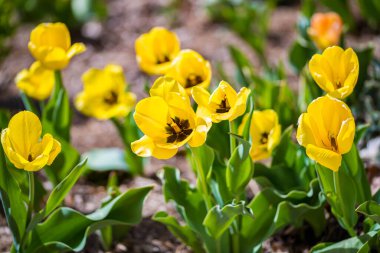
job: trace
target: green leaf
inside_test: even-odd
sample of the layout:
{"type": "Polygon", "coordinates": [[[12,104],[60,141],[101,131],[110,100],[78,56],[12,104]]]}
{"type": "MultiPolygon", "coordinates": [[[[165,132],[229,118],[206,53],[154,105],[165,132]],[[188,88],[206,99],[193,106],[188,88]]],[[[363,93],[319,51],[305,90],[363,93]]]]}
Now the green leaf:
{"type": "Polygon", "coordinates": [[[60,182],[52,191],[47,201],[45,209],[45,215],[49,215],[53,210],[61,204],[65,197],[77,181],[82,174],[85,169],[85,165],[87,161],[88,160],[82,160],[77,166],[73,168],[69,175],[60,182]]]}
{"type": "Polygon", "coordinates": [[[295,41],[292,46],[289,52],[289,60],[296,73],[300,73],[304,67],[311,58],[315,52],[314,50],[308,47],[307,47],[298,41],[295,41]]]}
{"type": "Polygon", "coordinates": [[[203,222],[203,223],[207,230],[213,238],[218,239],[231,225],[235,219],[235,218],[239,216],[246,215],[253,219],[253,214],[251,209],[247,208],[243,201],[238,203],[234,203],[226,205],[221,209],[218,205],[213,207],[207,214],[203,222]]]}
{"type": "Polygon", "coordinates": [[[242,252],[252,252],[252,248],[260,244],[280,229],[287,225],[301,226],[303,221],[307,221],[313,228],[317,235],[323,231],[325,224],[324,210],[323,209],[325,201],[324,197],[320,193],[319,185],[316,178],[310,184],[309,189],[305,191],[295,190],[284,195],[271,188],[267,188],[258,193],[247,207],[253,210],[255,220],[243,215],[241,223],[241,238],[242,252]]]}
{"type": "Polygon", "coordinates": [[[160,176],[163,186],[163,193],[166,201],[173,200],[176,206],[177,210],[185,222],[190,228],[193,231],[201,238],[205,245],[204,245],[208,252],[215,252],[216,248],[216,244],[215,240],[210,237],[206,231],[202,223],[207,213],[206,206],[202,194],[198,190],[191,187],[187,181],[181,180],[179,170],[174,168],[168,167],[164,167],[163,173],[160,176]]]}
{"type": "Polygon", "coordinates": [[[12,233],[14,246],[17,249],[19,249],[21,241],[25,231],[27,219],[27,203],[23,201],[23,196],[20,188],[18,183],[9,171],[7,167],[2,145],[0,145],[0,197],[4,212],[7,223],[12,233]]]}
{"type": "Polygon", "coordinates": [[[61,73],[58,69],[55,72],[55,85],[53,94],[49,100],[43,112],[42,118],[42,122],[43,128],[45,133],[52,133],[54,136],[59,135],[63,139],[68,142],[70,142],[70,131],[72,115],[72,111],[71,109],[68,95],[63,85],[62,80],[61,73]]]}
{"type": "Polygon", "coordinates": [[[145,197],[152,188],[151,185],[147,187],[132,189],[117,197],[113,200],[93,213],[86,215],[72,209],[64,207],[58,209],[51,214],[44,222],[37,225],[32,231],[31,243],[25,252],[27,253],[40,252],[47,252],[46,247],[50,250],[71,250],[77,252],[81,251],[85,245],[87,236],[94,231],[103,227],[111,225],[134,225],[141,221],[142,215],[142,207],[145,197]]]}
{"type": "Polygon", "coordinates": [[[355,137],[354,141],[354,145],[357,145],[358,144],[360,140],[362,140],[366,134],[370,126],[370,124],[361,124],[357,126],[356,129],[355,137]]]}
{"type": "Polygon", "coordinates": [[[254,168],[253,164],[250,159],[249,154],[250,147],[249,143],[244,143],[238,145],[234,151],[228,163],[226,173],[226,181],[228,189],[235,195],[239,195],[244,192],[247,185],[251,179],[253,174],[254,168]]]}
{"type": "Polygon", "coordinates": [[[380,204],[379,204],[374,201],[366,201],[357,207],[356,211],[363,214],[376,222],[380,224],[380,204]]]}
{"type": "Polygon", "coordinates": [[[341,167],[336,173],[331,170],[318,164],[316,164],[317,171],[319,176],[319,181],[324,194],[327,198],[328,202],[331,206],[333,214],[338,220],[341,226],[348,231],[352,235],[355,233],[353,229],[357,221],[358,217],[355,212],[355,208],[357,201],[358,192],[355,186],[355,183],[352,177],[349,176],[346,167],[341,167]]]}
{"type": "Polygon", "coordinates": [[[171,233],[187,245],[190,246],[195,253],[201,253],[205,252],[204,248],[202,247],[202,243],[195,233],[186,225],[180,225],[176,218],[172,216],[170,216],[165,212],[162,211],[155,214],[152,219],[155,221],[159,222],[167,226],[171,233]]]}
{"type": "Polygon", "coordinates": [[[311,249],[311,253],[357,253],[365,244],[367,242],[378,234],[378,232],[374,231],[372,231],[368,233],[361,236],[358,236],[347,239],[334,244],[330,243],[321,243],[315,246],[311,249]]]}
{"type": "Polygon", "coordinates": [[[214,148],[213,149],[217,158],[220,162],[222,164],[226,163],[224,161],[229,158],[229,135],[227,134],[229,130],[228,129],[228,123],[227,121],[223,121],[217,124],[213,124],[207,135],[206,145],[212,148],[214,148]]]}
{"type": "Polygon", "coordinates": [[[125,157],[125,151],[119,148],[101,148],[99,149],[94,149],[89,151],[83,154],[82,157],[87,157],[88,161],[87,165],[91,170],[98,171],[108,171],[117,170],[129,172],[129,168],[126,162],[125,157]]]}
{"type": "Polygon", "coordinates": [[[203,145],[199,147],[191,147],[191,156],[190,161],[191,159],[192,168],[196,171],[197,175],[197,183],[201,188],[202,180],[206,182],[207,182],[210,175],[214,159],[214,150],[206,145],[203,145]]]}

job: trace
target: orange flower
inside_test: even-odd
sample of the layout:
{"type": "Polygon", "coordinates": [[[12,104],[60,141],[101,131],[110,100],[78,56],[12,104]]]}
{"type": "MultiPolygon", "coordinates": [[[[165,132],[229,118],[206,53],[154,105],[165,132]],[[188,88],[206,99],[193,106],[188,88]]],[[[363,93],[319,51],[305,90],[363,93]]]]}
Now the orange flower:
{"type": "Polygon", "coordinates": [[[341,17],[337,14],[333,12],[328,13],[317,13],[313,15],[311,21],[311,25],[307,31],[310,37],[314,42],[318,48],[322,50],[326,48],[331,46],[338,45],[340,40],[341,35],[343,28],[343,23],[341,17]]]}

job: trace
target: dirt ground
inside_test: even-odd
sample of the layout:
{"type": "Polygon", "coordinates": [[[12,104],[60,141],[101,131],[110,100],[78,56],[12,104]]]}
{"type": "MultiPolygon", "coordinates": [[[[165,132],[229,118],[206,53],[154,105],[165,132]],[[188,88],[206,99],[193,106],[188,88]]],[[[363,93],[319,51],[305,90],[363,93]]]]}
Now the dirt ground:
{"type": "MultiPolygon", "coordinates": [[[[139,71],[135,58],[134,41],[142,33],[147,32],[152,26],[160,26],[169,27],[177,33],[181,41],[182,48],[190,48],[200,52],[214,67],[216,63],[222,63],[227,72],[233,76],[234,68],[228,52],[227,46],[231,44],[242,49],[259,69],[258,60],[248,46],[232,32],[222,25],[213,23],[209,19],[204,9],[202,0],[184,1],[179,11],[175,16],[169,15],[165,11],[171,0],[142,0],[136,1],[108,0],[109,18],[102,23],[92,22],[83,27],[82,32],[85,36],[79,39],[87,44],[87,52],[74,58],[67,69],[63,71],[64,82],[72,99],[83,88],[80,78],[83,73],[91,67],[103,68],[107,63],[116,63],[124,67],[125,74],[132,91],[136,93],[139,99],[146,96],[143,90],[147,79],[151,84],[154,78],[148,77],[139,71]]],[[[154,191],[149,196],[144,207],[144,219],[142,223],[133,228],[126,239],[114,247],[113,252],[190,252],[187,248],[173,237],[164,226],[148,219],[157,211],[162,210],[173,212],[173,206],[164,203],[160,183],[156,174],[164,164],[174,165],[181,169],[184,177],[194,182],[194,177],[185,161],[180,155],[168,161],[150,160],[144,176],[131,179],[126,177],[121,183],[121,188],[126,189],[130,187],[149,185],[155,185],[154,191]]],[[[12,47],[11,52],[0,64],[0,107],[5,106],[15,111],[22,109],[22,104],[13,80],[16,74],[23,68],[27,68],[33,61],[28,51],[27,46],[29,35],[33,25],[22,25],[11,41],[12,47]]],[[[76,112],[74,118],[74,124],[72,130],[72,143],[81,153],[97,147],[122,147],[122,143],[110,121],[100,121],[85,117],[76,112]]],[[[298,7],[294,6],[290,7],[280,6],[274,12],[271,19],[268,49],[268,55],[270,63],[276,63],[280,61],[287,62],[287,50],[296,36],[295,29],[298,7]]],[[[83,179],[79,184],[75,186],[66,200],[66,204],[87,213],[97,208],[101,200],[106,194],[105,185],[97,185],[83,179]]],[[[5,223],[4,218],[0,217],[0,252],[8,252],[11,240],[11,235],[5,223]]],[[[87,248],[83,251],[88,253],[104,252],[95,236],[91,236],[87,248]]],[[[354,38],[352,45],[359,45],[371,40],[378,45],[380,41],[380,36],[366,35],[359,40],[354,38]]],[[[289,72],[292,87],[296,88],[298,80],[296,76],[289,72]]],[[[275,242],[271,244],[276,247],[278,253],[284,249],[275,242]]],[[[217,84],[220,80],[214,78],[212,83],[217,84]]],[[[79,36],[73,35],[74,40],[78,40],[79,36]]],[[[375,54],[380,55],[378,46],[375,54]]]]}

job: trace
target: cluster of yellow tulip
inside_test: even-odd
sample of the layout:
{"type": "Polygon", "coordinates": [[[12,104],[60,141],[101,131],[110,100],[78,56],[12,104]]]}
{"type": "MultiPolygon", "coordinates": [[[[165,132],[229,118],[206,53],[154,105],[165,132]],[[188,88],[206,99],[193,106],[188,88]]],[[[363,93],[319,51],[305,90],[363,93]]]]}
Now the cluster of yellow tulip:
{"type": "Polygon", "coordinates": [[[344,98],[351,94],[357,82],[359,71],[358,59],[354,51],[350,48],[344,51],[343,49],[337,46],[326,48],[321,55],[316,53],[310,61],[309,66],[310,72],[315,81],[323,90],[327,92],[326,96],[314,100],[309,106],[306,113],[302,114],[299,119],[299,124],[297,134],[297,139],[300,145],[304,146],[309,157],[324,166],[334,171],[338,170],[341,164],[341,155],[350,151],[354,139],[355,131],[355,122],[350,109],[343,101],[339,100],[344,98]]]}

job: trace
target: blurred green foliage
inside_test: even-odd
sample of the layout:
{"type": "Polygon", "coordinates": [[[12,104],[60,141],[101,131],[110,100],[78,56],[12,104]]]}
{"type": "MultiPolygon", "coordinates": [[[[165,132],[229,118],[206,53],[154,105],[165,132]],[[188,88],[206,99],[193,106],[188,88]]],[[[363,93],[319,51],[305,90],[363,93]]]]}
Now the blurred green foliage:
{"type": "Polygon", "coordinates": [[[276,6],[276,0],[270,0],[266,1],[262,0],[207,0],[207,9],[213,21],[226,23],[229,28],[235,32],[251,46],[257,54],[262,62],[266,64],[265,48],[268,31],[270,15],[276,6]]]}

